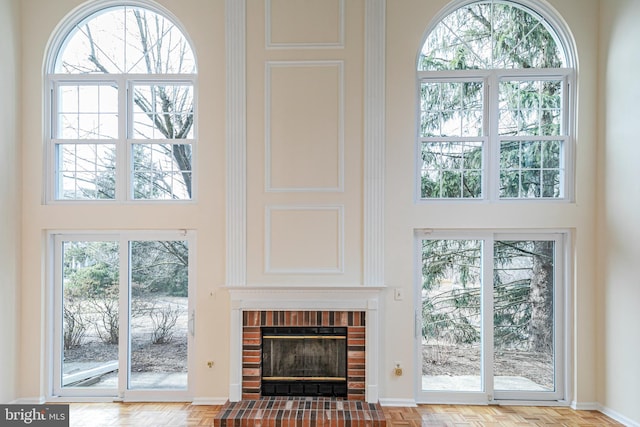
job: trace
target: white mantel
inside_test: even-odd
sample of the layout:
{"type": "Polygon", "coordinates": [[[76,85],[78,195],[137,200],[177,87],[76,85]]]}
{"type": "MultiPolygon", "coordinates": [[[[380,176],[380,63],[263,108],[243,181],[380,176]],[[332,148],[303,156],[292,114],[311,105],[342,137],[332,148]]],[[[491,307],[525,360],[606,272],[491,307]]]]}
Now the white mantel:
{"type": "Polygon", "coordinates": [[[366,402],[378,403],[379,364],[378,360],[379,350],[380,292],[386,287],[358,286],[345,287],[341,286],[327,286],[323,287],[307,286],[234,286],[226,288],[230,294],[231,305],[230,370],[230,379],[229,400],[233,402],[242,400],[242,347],[243,311],[265,310],[280,311],[366,311],[366,402]]]}

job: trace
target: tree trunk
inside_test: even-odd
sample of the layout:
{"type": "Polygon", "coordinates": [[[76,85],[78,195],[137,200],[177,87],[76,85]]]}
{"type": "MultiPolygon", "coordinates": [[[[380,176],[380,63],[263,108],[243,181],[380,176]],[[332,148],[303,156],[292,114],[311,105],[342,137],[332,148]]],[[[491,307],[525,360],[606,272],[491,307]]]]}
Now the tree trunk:
{"type": "Polygon", "coordinates": [[[531,289],[529,299],[531,310],[529,346],[532,351],[551,352],[553,349],[553,301],[554,279],[553,269],[554,249],[554,241],[535,241],[534,243],[533,272],[530,285],[531,289]]]}

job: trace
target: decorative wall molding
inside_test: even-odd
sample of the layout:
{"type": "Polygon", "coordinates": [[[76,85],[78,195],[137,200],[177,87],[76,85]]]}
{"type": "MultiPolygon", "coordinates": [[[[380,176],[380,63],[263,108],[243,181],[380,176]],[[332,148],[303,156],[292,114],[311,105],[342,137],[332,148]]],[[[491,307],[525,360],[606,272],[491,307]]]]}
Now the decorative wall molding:
{"type": "Polygon", "coordinates": [[[384,212],[385,148],[385,15],[386,4],[384,0],[365,0],[365,51],[364,132],[364,222],[363,251],[364,269],[363,273],[365,286],[384,286],[384,212]]]}
{"type": "Polygon", "coordinates": [[[241,286],[246,284],[246,266],[247,260],[246,224],[247,220],[246,207],[246,49],[246,0],[225,0],[225,27],[227,74],[226,129],[226,150],[227,154],[226,163],[227,184],[226,205],[226,285],[231,286],[241,286]]]}
{"type": "MultiPolygon", "coordinates": [[[[340,205],[271,205],[266,207],[265,212],[265,273],[291,274],[329,274],[344,273],[344,206],[340,205]],[[272,215],[276,211],[314,211],[318,212],[327,211],[336,211],[338,218],[338,227],[336,239],[338,245],[337,250],[337,265],[333,268],[278,268],[272,266],[272,235],[271,231],[272,215]]],[[[299,249],[304,251],[304,248],[299,249]]]]}
{"type": "Polygon", "coordinates": [[[242,394],[242,310],[366,310],[367,326],[366,338],[367,344],[366,379],[366,402],[375,403],[379,401],[381,307],[379,294],[384,288],[384,186],[385,110],[384,105],[385,83],[385,0],[365,0],[364,127],[364,188],[363,241],[364,261],[363,286],[342,287],[329,285],[325,287],[298,286],[294,287],[246,286],[247,251],[246,230],[247,217],[246,206],[246,0],[226,0],[227,118],[227,234],[226,284],[231,296],[230,331],[230,360],[229,397],[231,401],[240,401],[242,394]]]}
{"type": "Polygon", "coordinates": [[[344,192],[344,136],[345,128],[344,61],[338,60],[317,60],[315,61],[267,61],[265,65],[265,191],[270,192],[344,192]],[[336,162],[337,172],[337,185],[332,187],[290,186],[283,186],[277,187],[272,184],[272,151],[271,128],[272,120],[271,115],[272,91],[271,82],[272,70],[276,68],[297,68],[335,67],[338,74],[338,109],[336,116],[338,129],[337,142],[338,150],[336,162]]]}
{"type": "MultiPolygon", "coordinates": [[[[365,31],[364,168],[364,234],[363,238],[364,264],[364,285],[377,286],[384,284],[384,191],[385,115],[384,106],[385,78],[384,69],[385,47],[385,0],[365,0],[365,31]]],[[[246,0],[226,0],[227,89],[227,244],[226,281],[228,285],[244,285],[246,281],[246,42],[246,0]]]]}
{"type": "Polygon", "coordinates": [[[339,33],[337,39],[333,42],[272,42],[272,9],[271,0],[265,0],[265,41],[267,49],[327,49],[344,48],[345,32],[345,0],[339,0],[338,27],[338,31],[339,33]]]}

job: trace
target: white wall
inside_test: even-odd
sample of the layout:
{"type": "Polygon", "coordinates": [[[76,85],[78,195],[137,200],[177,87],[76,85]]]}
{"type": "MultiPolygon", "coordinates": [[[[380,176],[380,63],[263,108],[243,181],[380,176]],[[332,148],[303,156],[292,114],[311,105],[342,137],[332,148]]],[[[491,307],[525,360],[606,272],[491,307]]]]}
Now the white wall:
{"type": "Polygon", "coordinates": [[[640,157],[638,122],[640,118],[640,82],[637,77],[640,66],[640,49],[636,41],[640,39],[640,2],[631,0],[602,1],[601,12],[602,19],[601,44],[602,100],[601,104],[602,142],[598,150],[600,174],[599,211],[598,221],[600,242],[599,247],[599,297],[601,301],[600,311],[599,348],[598,400],[606,410],[624,416],[628,421],[640,426],[640,366],[638,355],[640,351],[640,309],[640,219],[640,174],[636,160],[640,157]]]}
{"type": "Polygon", "coordinates": [[[2,221],[0,225],[0,326],[0,400],[0,404],[9,402],[17,398],[17,380],[19,335],[20,267],[19,261],[20,247],[20,170],[19,117],[19,89],[20,59],[19,2],[12,0],[0,0],[0,50],[2,57],[0,64],[0,127],[0,183],[0,217],[2,221]]]}
{"type": "MultiPolygon", "coordinates": [[[[362,286],[363,113],[364,49],[364,0],[346,0],[344,46],[266,48],[264,0],[247,0],[247,280],[250,285],[362,286]],[[266,95],[284,111],[292,105],[313,109],[312,114],[327,114],[324,127],[307,121],[306,125],[318,131],[307,135],[294,126],[308,119],[302,115],[288,126],[286,116],[270,115],[271,133],[266,134],[266,95]],[[328,144],[317,162],[302,170],[288,166],[300,156],[299,139],[307,151],[328,144]],[[306,76],[320,102],[308,106],[295,88],[306,76]],[[300,250],[300,234],[308,232],[322,251],[300,250]],[[267,62],[299,61],[274,70],[271,81],[264,78],[267,62]],[[343,81],[336,80],[335,61],[343,61],[343,81]],[[270,163],[265,160],[265,143],[272,149],[270,163]],[[268,169],[272,184],[278,191],[266,187],[268,169]],[[294,191],[280,191],[290,185],[302,185],[294,191]],[[343,108],[344,115],[332,113],[331,108],[343,108]],[[300,61],[312,66],[300,72],[300,61]],[[266,248],[269,229],[272,239],[266,248]],[[312,272],[329,268],[329,273],[312,272]]],[[[575,203],[474,204],[472,208],[455,203],[421,206],[413,204],[415,60],[426,26],[447,1],[387,0],[386,91],[386,238],[385,283],[404,290],[405,300],[396,301],[388,290],[382,297],[384,309],[381,343],[380,399],[413,400],[413,301],[414,274],[413,233],[414,228],[570,228],[574,238],[573,276],[574,308],[574,394],[568,400],[596,402],[596,361],[595,228],[597,53],[598,0],[551,0],[575,36],[579,60],[578,110],[577,189],[575,203]],[[392,377],[392,361],[401,361],[406,372],[402,377],[392,377]]],[[[47,229],[194,229],[197,234],[197,296],[196,399],[223,398],[229,394],[229,327],[230,309],[225,285],[225,81],[224,0],[160,1],[182,22],[194,44],[199,66],[199,195],[196,203],[183,206],[140,205],[105,208],[79,205],[42,205],[42,133],[40,115],[43,99],[42,68],[47,42],[59,21],[82,1],[78,0],[21,0],[23,15],[23,116],[39,118],[23,122],[24,168],[23,224],[22,273],[23,300],[21,356],[25,361],[20,370],[20,398],[36,398],[44,395],[44,311],[31,309],[44,304],[46,278],[44,236],[47,229]],[[212,369],[205,367],[208,360],[216,362],[212,369]]],[[[327,25],[293,26],[284,30],[279,26],[294,22],[283,9],[274,8],[272,42],[307,40],[335,42],[340,20],[334,7],[340,2],[326,0],[308,22],[319,19],[327,25]]]]}

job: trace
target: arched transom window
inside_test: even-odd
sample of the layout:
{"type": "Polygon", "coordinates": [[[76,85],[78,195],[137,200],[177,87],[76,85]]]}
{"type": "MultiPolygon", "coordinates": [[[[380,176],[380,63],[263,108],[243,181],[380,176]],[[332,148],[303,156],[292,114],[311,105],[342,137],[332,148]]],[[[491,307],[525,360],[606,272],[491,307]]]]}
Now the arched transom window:
{"type": "Polygon", "coordinates": [[[471,2],[457,2],[455,9],[449,9],[431,26],[418,56],[417,71],[419,86],[418,171],[418,199],[570,199],[572,195],[572,164],[571,95],[573,59],[560,32],[548,18],[521,3],[502,1],[483,0],[471,2]]]}
{"type": "Polygon", "coordinates": [[[187,39],[175,22],[162,13],[137,3],[133,5],[118,5],[76,14],[54,42],[47,75],[51,101],[48,144],[49,172],[48,200],[191,200],[194,194],[193,157],[196,139],[195,87],[196,69],[195,56],[187,39]]]}

